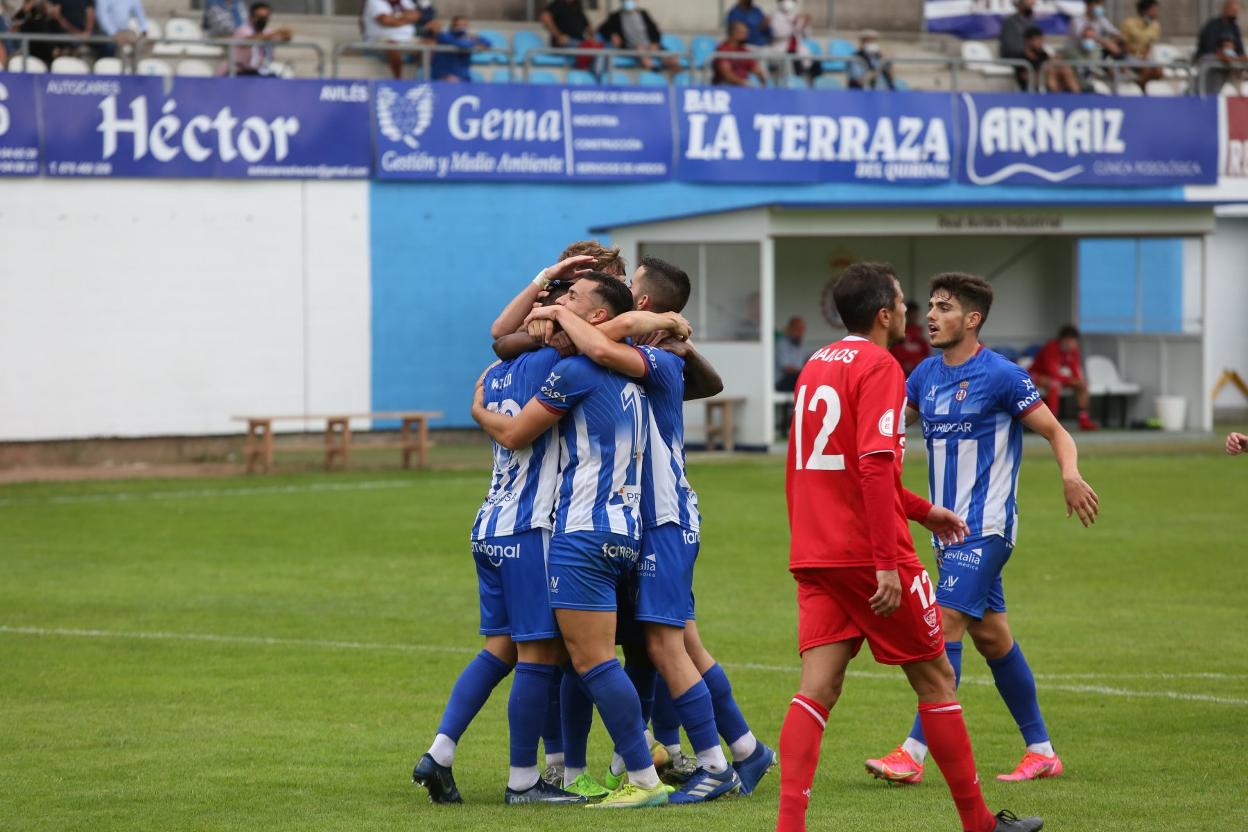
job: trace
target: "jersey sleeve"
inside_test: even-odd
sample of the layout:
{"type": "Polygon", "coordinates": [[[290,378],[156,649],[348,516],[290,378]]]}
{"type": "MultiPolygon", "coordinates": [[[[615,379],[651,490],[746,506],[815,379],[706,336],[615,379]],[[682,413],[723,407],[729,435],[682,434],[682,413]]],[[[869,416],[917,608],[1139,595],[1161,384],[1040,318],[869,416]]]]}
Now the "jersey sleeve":
{"type": "Polygon", "coordinates": [[[907,405],[917,410],[921,410],[920,405],[924,382],[926,363],[924,360],[918,364],[906,380],[905,385],[906,397],[907,405]]]}
{"type": "Polygon", "coordinates": [[[684,360],[674,354],[652,346],[633,346],[646,360],[646,374],[639,382],[648,389],[671,389],[680,384],[683,396],[683,380],[684,360]]]}
{"type": "Polygon", "coordinates": [[[557,350],[548,346],[531,353],[526,353],[516,361],[524,361],[524,385],[520,401],[524,402],[540,393],[542,387],[555,366],[561,359],[557,350]]]}
{"type": "Polygon", "coordinates": [[[857,447],[860,457],[881,452],[895,453],[897,444],[896,431],[898,415],[897,408],[901,402],[905,383],[901,367],[886,353],[882,358],[864,369],[863,374],[858,380],[856,410],[857,447]]]}
{"type": "Polygon", "coordinates": [[[600,380],[600,373],[592,362],[580,356],[575,356],[561,360],[555,364],[540,388],[536,398],[542,405],[555,412],[565,413],[591,393],[600,380]]]}
{"type": "Polygon", "coordinates": [[[1028,371],[1017,365],[1002,360],[998,378],[998,403],[1000,407],[1010,413],[1013,418],[1021,419],[1034,410],[1044,401],[1031,379],[1028,371]]]}

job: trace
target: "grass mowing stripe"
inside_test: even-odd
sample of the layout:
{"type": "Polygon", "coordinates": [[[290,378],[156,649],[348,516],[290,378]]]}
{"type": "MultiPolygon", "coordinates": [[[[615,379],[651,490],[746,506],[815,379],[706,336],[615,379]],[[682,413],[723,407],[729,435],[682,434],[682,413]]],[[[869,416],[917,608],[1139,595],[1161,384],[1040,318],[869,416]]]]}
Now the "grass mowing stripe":
{"type": "Polygon", "coordinates": [[[416,487],[420,482],[405,480],[379,480],[343,483],[325,483],[305,485],[262,486],[234,488],[163,491],[102,493],[25,498],[0,498],[0,507],[35,505],[52,505],[150,500],[211,499],[221,497],[242,496],[303,494],[337,492],[366,491],[416,487]]]}
{"type": "MultiPolygon", "coordinates": [[[[0,625],[0,634],[97,638],[119,638],[202,642],[264,646],[288,646],[345,650],[452,653],[457,654],[476,654],[477,648],[451,646],[364,642],[192,633],[119,631],[92,629],[54,628],[0,625]]],[[[1156,698],[1227,705],[1248,705],[1248,699],[1171,691],[1146,691],[1100,685],[1045,684],[1045,690],[1134,698],[1156,698]]],[[[771,673],[799,673],[800,666],[723,662],[723,666],[730,670],[750,670],[771,673]]],[[[886,672],[850,670],[847,675],[856,678],[897,681],[900,675],[886,672]]],[[[993,680],[970,677],[963,679],[963,684],[994,686],[993,680]]],[[[1196,674],[1202,677],[1215,674],[1196,674]]]]}

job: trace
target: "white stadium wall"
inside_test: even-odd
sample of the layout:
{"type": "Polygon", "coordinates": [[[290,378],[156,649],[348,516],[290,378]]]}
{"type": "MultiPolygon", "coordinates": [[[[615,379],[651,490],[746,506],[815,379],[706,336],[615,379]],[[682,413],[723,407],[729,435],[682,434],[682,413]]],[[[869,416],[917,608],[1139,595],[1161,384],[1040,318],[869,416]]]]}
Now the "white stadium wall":
{"type": "MultiPolygon", "coordinates": [[[[1207,347],[1205,356],[1206,376],[1211,388],[1225,369],[1235,370],[1241,378],[1248,379],[1248,291],[1248,210],[1238,206],[1224,211],[1228,215],[1218,217],[1216,233],[1208,239],[1208,298],[1206,314],[1207,347]]],[[[1214,410],[1243,411],[1248,408],[1248,399],[1228,384],[1213,402],[1214,410]]]]}
{"type": "Polygon", "coordinates": [[[6,181],[0,216],[0,250],[5,253],[0,275],[0,441],[116,436],[207,435],[240,431],[233,415],[370,409],[370,280],[367,182],[85,181],[41,178],[6,181]]]}

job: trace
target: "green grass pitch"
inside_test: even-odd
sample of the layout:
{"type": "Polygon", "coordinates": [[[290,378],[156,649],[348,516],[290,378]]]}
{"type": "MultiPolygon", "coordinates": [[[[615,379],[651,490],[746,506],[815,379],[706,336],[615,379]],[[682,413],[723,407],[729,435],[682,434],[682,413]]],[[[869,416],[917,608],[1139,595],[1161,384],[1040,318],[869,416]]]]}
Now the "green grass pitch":
{"type": "MultiPolygon", "coordinates": [[[[418,473],[363,473],[242,479],[25,485],[0,488],[0,830],[462,830],[771,829],[775,819],[779,776],[771,774],[754,797],[639,814],[502,806],[507,760],[505,681],[462,741],[455,768],[466,806],[434,808],[409,781],[411,765],[427,746],[457,671],[479,646],[474,578],[465,538],[487,478],[483,470],[418,473]]],[[[1025,784],[998,784],[991,775],[1013,768],[1023,746],[982,662],[968,647],[963,699],[989,806],[1045,815],[1050,830],[1248,830],[1248,557],[1248,462],[1210,454],[1084,457],[1083,471],[1102,496],[1103,520],[1091,531],[1064,517],[1056,469],[1050,459],[1029,458],[1023,466],[1021,542],[1005,574],[1013,626],[1039,678],[1042,705],[1068,773],[1061,779],[1025,784]]],[[[696,591],[704,639],[727,668],[754,732],[773,746],[796,679],[794,590],[788,574],[782,461],[772,458],[692,465],[706,521],[696,591]]],[[[957,830],[956,816],[935,768],[920,788],[892,789],[865,777],[861,761],[895,746],[907,731],[914,701],[900,674],[861,656],[853,664],[844,697],[830,719],[812,805],[813,830],[957,830]]],[[[590,761],[605,766],[608,744],[597,720],[590,761]]],[[[909,484],[922,489],[923,463],[907,462],[909,484]]]]}

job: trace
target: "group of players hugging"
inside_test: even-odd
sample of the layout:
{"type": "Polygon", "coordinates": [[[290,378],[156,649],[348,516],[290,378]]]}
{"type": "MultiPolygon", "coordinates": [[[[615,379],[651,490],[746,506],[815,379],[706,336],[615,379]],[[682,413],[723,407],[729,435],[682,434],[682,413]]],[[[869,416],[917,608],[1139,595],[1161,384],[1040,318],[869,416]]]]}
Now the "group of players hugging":
{"type": "Polygon", "coordinates": [[[434,741],[412,773],[434,803],[462,803],[452,772],[457,741],[500,681],[515,669],[508,705],[510,764],[506,804],[553,803],[615,809],[697,803],[754,792],[767,772],[780,763],[779,832],[804,830],[822,736],[849,663],[866,640],[877,662],[901,666],[919,701],[910,737],[884,757],[865,761],[869,774],[894,784],[919,784],[929,749],[948,785],[965,832],[1031,832],[1044,826],[1040,818],[990,812],[984,801],[956,691],[964,636],[969,631],[1026,743],[1024,758],[1002,781],[1025,781],[1063,773],[1038,705],[1034,677],[1008,626],[1001,576],[1017,537],[1017,487],[1024,424],[1049,441],[1061,471],[1067,511],[1089,526],[1100,510],[1097,495],[1079,475],[1075,443],[1044,403],[1025,371],[978,343],[993,300],[992,286],[974,275],[946,272],[932,277],[927,323],[935,354],[906,377],[887,348],[905,336],[906,304],[900,282],[887,263],[855,263],[837,280],[832,295],[848,335],[813,354],[797,381],[786,476],[791,535],[789,568],[797,583],[801,681],[782,724],[778,755],[751,732],[723,669],[703,646],[694,617],[693,572],[699,549],[699,503],[685,472],[683,401],[717,395],[723,382],[693,344],[682,311],[692,291],[685,271],[658,258],[644,258],[630,278],[618,251],[586,240],[572,245],[510,301],[491,328],[498,360],[477,379],[471,414],[494,443],[491,485],[471,532],[485,648],[467,664],[452,689],[434,741]],[[920,420],[927,447],[931,503],[901,484],[906,426],[920,420]],[[601,780],[588,772],[587,745],[595,707],[615,747],[601,780]],[[930,529],[940,571],[934,584],[915,555],[909,519],[930,529]],[[544,746],[546,769],[538,771],[538,742],[544,746]],[[682,752],[682,727],[695,755],[682,752]]]}

